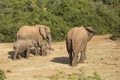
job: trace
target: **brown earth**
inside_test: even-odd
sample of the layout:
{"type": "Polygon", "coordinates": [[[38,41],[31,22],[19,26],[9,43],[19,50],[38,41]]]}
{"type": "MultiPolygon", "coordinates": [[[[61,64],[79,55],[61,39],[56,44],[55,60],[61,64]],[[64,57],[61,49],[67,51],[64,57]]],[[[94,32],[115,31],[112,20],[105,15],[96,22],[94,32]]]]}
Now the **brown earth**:
{"type": "Polygon", "coordinates": [[[65,42],[56,42],[52,43],[54,50],[52,53],[46,56],[35,56],[32,54],[30,54],[30,58],[28,59],[23,58],[15,61],[11,59],[11,56],[13,53],[14,52],[12,47],[13,45],[13,43],[0,43],[0,69],[3,69],[5,72],[7,79],[8,80],[47,80],[45,79],[50,80],[45,77],[48,77],[54,75],[61,71],[64,72],[65,80],[66,80],[67,75],[69,75],[73,73],[79,73],[80,69],[84,71],[86,75],[90,75],[94,72],[98,73],[101,77],[104,80],[120,80],[120,41],[116,42],[109,39],[109,35],[102,35],[100,36],[94,36],[92,40],[88,43],[86,54],[87,54],[87,62],[83,64],[79,63],[77,67],[73,67],[69,66],[68,54],[67,53],[65,45],[65,42]]]}

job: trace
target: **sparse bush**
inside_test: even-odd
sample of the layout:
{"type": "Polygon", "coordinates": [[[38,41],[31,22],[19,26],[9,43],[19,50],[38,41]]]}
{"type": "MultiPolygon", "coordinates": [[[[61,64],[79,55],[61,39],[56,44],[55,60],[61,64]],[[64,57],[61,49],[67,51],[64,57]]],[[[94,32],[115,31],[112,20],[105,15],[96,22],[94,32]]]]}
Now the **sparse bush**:
{"type": "Polygon", "coordinates": [[[0,69],[0,80],[2,80],[6,79],[6,77],[4,71],[0,69]]]}
{"type": "Polygon", "coordinates": [[[83,72],[81,69],[79,73],[74,73],[70,75],[67,75],[62,71],[57,72],[56,74],[50,77],[49,76],[50,80],[63,80],[61,79],[68,80],[102,80],[100,76],[95,72],[91,75],[89,76],[85,76],[84,70],[83,72]]]}
{"type": "Polygon", "coordinates": [[[74,74],[74,72],[69,78],[69,80],[102,80],[100,76],[95,72],[94,71],[93,75],[89,76],[85,76],[84,72],[81,70],[80,71],[78,74],[74,74]]]}
{"type": "Polygon", "coordinates": [[[60,72],[56,72],[58,73],[50,77],[50,80],[59,80],[63,78],[63,72],[62,71],[58,71],[60,72]]]}

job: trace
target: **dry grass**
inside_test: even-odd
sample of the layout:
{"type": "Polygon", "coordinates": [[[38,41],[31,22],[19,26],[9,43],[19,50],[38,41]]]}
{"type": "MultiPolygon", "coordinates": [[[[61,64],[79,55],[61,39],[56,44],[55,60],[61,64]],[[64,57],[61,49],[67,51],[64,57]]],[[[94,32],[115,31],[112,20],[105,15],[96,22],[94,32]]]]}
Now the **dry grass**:
{"type": "MultiPolygon", "coordinates": [[[[4,70],[6,74],[7,78],[7,80],[46,80],[45,77],[48,77],[54,75],[59,71],[65,72],[64,73],[64,75],[70,75],[74,73],[79,73],[79,71],[80,69],[84,71],[86,75],[89,75],[93,73],[93,72],[97,72],[104,80],[119,80],[120,78],[120,43],[109,40],[109,35],[103,35],[101,36],[96,36],[88,43],[87,50],[87,61],[85,64],[81,64],[79,63],[77,67],[73,67],[69,66],[68,54],[67,53],[65,45],[65,42],[58,42],[52,43],[54,50],[51,54],[48,55],[43,57],[41,56],[35,56],[32,54],[30,54],[30,58],[28,59],[23,58],[20,60],[13,61],[11,58],[11,56],[13,53],[14,52],[12,48],[13,44],[14,43],[1,43],[0,46],[0,68],[4,70]]],[[[65,80],[67,77],[68,76],[65,76],[65,80]]]]}

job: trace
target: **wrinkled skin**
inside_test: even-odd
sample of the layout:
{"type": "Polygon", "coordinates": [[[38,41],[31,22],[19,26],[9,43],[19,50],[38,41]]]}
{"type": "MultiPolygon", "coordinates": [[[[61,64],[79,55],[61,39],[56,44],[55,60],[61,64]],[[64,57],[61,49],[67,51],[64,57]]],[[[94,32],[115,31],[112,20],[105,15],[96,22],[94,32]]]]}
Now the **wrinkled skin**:
{"type": "Polygon", "coordinates": [[[86,58],[86,54],[85,54],[87,43],[90,39],[91,41],[91,37],[92,38],[94,34],[94,30],[90,27],[86,27],[80,26],[82,27],[75,27],[68,31],[66,39],[66,45],[67,51],[69,55],[70,65],[73,66],[77,66],[78,61],[78,53],[82,52],[81,53],[79,62],[80,61],[82,63],[84,63],[84,61],[86,58]]]}
{"type": "Polygon", "coordinates": [[[13,56],[13,59],[16,60],[16,58],[20,58],[18,59],[22,58],[20,56],[21,53],[24,53],[26,58],[28,58],[30,51],[30,47],[35,46],[36,46],[36,43],[32,40],[27,40],[29,39],[25,40],[17,40],[14,44],[13,49],[14,47],[15,52],[13,56]]]}
{"type": "Polygon", "coordinates": [[[42,47],[43,39],[47,39],[47,41],[49,45],[50,49],[51,47],[51,43],[50,45],[51,41],[51,33],[50,28],[44,25],[37,25],[35,26],[24,26],[19,29],[17,33],[17,40],[24,39],[22,40],[31,39],[37,41],[37,46],[35,46],[35,55],[38,55],[39,53],[39,48],[41,48],[42,47]]]}

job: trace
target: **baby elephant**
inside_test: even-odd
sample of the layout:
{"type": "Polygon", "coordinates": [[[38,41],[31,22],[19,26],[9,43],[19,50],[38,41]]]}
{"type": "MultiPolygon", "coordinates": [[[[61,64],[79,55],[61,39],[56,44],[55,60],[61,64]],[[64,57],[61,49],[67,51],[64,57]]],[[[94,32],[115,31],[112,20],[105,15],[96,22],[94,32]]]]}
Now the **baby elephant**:
{"type": "Polygon", "coordinates": [[[24,53],[26,58],[28,58],[30,51],[30,47],[37,45],[38,44],[34,41],[29,39],[25,40],[17,40],[14,44],[13,49],[14,47],[15,52],[13,56],[14,61],[16,58],[20,58],[18,59],[22,58],[20,56],[21,53],[24,53]]]}
{"type": "Polygon", "coordinates": [[[48,44],[43,44],[41,48],[41,54],[42,56],[46,56],[48,54],[49,46],[48,44]]]}

